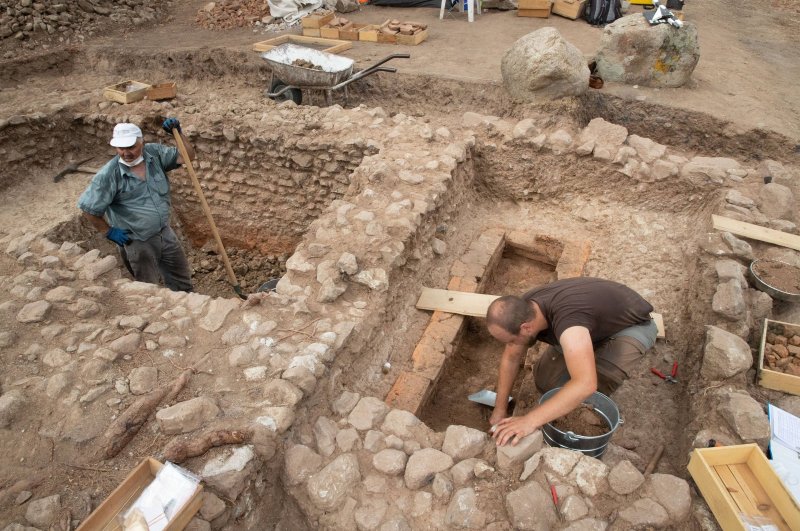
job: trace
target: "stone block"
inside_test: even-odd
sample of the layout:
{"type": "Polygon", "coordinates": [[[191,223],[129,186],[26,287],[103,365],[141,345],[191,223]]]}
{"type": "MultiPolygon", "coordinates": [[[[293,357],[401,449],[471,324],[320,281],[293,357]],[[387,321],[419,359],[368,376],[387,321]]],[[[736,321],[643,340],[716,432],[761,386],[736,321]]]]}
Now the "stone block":
{"type": "Polygon", "coordinates": [[[753,363],[753,357],[749,345],[740,337],[714,326],[707,326],[706,341],[704,349],[703,363],[700,375],[709,380],[721,380],[729,378],[749,369],[753,363]]]}
{"type": "Polygon", "coordinates": [[[338,506],[344,499],[361,480],[361,475],[357,457],[353,454],[342,454],[318,472],[310,476],[306,484],[306,490],[312,504],[320,510],[331,510],[338,506]]]}
{"type": "Polygon", "coordinates": [[[197,397],[158,411],[156,417],[162,432],[170,435],[190,432],[200,428],[207,422],[217,417],[221,412],[213,400],[207,397],[197,397]]]}
{"type": "Polygon", "coordinates": [[[528,481],[524,486],[509,493],[506,497],[506,509],[514,529],[529,531],[548,531],[554,528],[558,520],[550,493],[535,481],[528,481]]]}
{"type": "Polygon", "coordinates": [[[476,456],[481,453],[488,438],[487,434],[482,431],[464,426],[452,425],[447,428],[442,448],[443,452],[449,455],[456,461],[476,456]]]}
{"type": "Polygon", "coordinates": [[[414,453],[409,459],[406,466],[404,478],[406,487],[413,490],[419,489],[431,482],[436,474],[449,469],[453,464],[453,459],[448,455],[432,448],[425,448],[414,453]]]}

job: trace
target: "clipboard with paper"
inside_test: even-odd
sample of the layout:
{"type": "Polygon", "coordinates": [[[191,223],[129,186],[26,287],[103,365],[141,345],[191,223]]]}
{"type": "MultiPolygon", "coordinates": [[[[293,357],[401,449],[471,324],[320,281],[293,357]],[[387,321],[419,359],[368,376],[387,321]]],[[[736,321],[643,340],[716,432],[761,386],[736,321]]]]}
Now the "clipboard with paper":
{"type": "Polygon", "coordinates": [[[775,471],[796,501],[800,501],[800,418],[769,403],[768,408],[768,413],[770,428],[770,444],[771,464],[775,471]]]}

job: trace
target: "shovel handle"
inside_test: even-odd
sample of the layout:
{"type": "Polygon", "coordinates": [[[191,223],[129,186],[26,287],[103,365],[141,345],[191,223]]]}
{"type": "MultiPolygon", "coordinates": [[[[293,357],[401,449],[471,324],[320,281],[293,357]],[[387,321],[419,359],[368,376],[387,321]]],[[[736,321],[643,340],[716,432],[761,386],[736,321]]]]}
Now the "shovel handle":
{"type": "Polygon", "coordinates": [[[196,193],[200,201],[202,208],[210,226],[214,238],[225,268],[229,281],[237,295],[242,299],[246,299],[242,292],[239,284],[223,244],[209,206],[206,200],[198,179],[194,170],[193,165],[184,144],[180,133],[177,129],[173,129],[172,132],[176,142],[177,147],[192,181],[196,193]]]}

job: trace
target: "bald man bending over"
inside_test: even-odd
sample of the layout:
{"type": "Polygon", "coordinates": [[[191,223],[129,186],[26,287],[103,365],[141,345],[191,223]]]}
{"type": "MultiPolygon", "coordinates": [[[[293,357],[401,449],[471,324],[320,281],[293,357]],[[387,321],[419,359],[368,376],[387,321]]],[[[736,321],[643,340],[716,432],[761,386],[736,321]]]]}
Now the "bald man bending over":
{"type": "Polygon", "coordinates": [[[496,443],[501,446],[510,442],[514,446],[520,440],[545,424],[565,415],[577,407],[596,390],[609,395],[628,377],[632,368],[655,343],[657,328],[651,317],[653,306],[631,289],[616,282],[590,277],[581,277],[561,280],[533,289],[521,296],[504,296],[493,301],[487,312],[487,328],[493,337],[505,344],[498,372],[497,396],[494,410],[490,418],[496,443]],[[556,387],[562,387],[553,397],[521,417],[508,417],[508,398],[523,356],[537,340],[550,344],[535,368],[535,384],[544,393],[556,387]]]}

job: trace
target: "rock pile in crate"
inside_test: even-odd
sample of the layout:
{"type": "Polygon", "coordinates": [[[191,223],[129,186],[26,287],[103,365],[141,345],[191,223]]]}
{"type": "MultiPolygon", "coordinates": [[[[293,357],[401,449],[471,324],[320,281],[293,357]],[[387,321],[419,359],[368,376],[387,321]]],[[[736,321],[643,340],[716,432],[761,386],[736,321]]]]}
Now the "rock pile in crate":
{"type": "Polygon", "coordinates": [[[14,38],[20,40],[42,36],[61,37],[66,40],[79,39],[93,34],[99,28],[111,22],[127,25],[131,24],[136,25],[155,22],[167,3],[166,1],[127,0],[111,2],[95,0],[12,0],[6,4],[0,16],[0,39],[14,38]]]}

